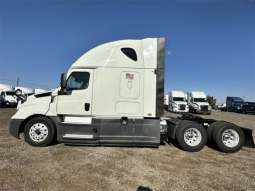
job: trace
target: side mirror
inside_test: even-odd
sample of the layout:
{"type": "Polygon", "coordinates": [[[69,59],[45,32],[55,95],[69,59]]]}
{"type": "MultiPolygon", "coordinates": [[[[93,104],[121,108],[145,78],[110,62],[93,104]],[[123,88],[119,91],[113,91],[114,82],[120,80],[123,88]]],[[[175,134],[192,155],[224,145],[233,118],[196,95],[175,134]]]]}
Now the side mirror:
{"type": "Polygon", "coordinates": [[[61,79],[60,86],[61,88],[59,92],[58,91],[58,95],[63,95],[67,85],[66,76],[67,76],[66,73],[64,73],[61,75],[61,79]]]}
{"type": "Polygon", "coordinates": [[[61,88],[66,88],[67,83],[66,82],[66,73],[63,73],[61,76],[61,88]]]}
{"type": "Polygon", "coordinates": [[[15,91],[15,95],[18,96],[22,95],[22,90],[18,89],[15,91]]]}
{"type": "Polygon", "coordinates": [[[18,89],[14,92],[16,96],[17,96],[20,101],[21,99],[21,103],[25,102],[26,100],[26,96],[22,94],[22,90],[18,89]]]}

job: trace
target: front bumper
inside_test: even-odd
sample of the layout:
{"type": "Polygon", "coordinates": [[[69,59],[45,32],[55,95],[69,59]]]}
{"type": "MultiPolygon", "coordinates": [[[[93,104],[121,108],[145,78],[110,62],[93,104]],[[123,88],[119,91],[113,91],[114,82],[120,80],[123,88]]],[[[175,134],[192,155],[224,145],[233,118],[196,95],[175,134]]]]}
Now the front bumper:
{"type": "Polygon", "coordinates": [[[188,109],[184,110],[180,110],[176,108],[173,108],[173,112],[182,113],[188,113],[189,110],[188,109]]]}
{"type": "Polygon", "coordinates": [[[196,111],[196,113],[207,114],[211,114],[211,110],[206,111],[202,111],[199,109],[195,109],[196,111]]]}
{"type": "Polygon", "coordinates": [[[17,103],[15,102],[7,102],[6,105],[12,107],[17,107],[17,103]]]}
{"type": "Polygon", "coordinates": [[[20,128],[23,121],[23,119],[11,119],[10,124],[10,134],[14,137],[19,139],[20,128]]]}

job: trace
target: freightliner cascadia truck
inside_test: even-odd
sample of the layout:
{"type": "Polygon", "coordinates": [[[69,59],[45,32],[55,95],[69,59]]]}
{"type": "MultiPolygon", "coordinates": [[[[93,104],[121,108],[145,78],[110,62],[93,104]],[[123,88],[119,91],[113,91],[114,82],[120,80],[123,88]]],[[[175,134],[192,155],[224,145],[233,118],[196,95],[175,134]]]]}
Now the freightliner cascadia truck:
{"type": "Polygon", "coordinates": [[[172,112],[181,113],[188,113],[189,109],[189,106],[188,106],[186,98],[184,92],[180,91],[170,91],[169,94],[169,99],[168,110],[172,112]]]}
{"type": "Polygon", "coordinates": [[[24,133],[25,142],[33,146],[46,146],[55,141],[59,143],[78,145],[99,145],[132,146],[158,147],[161,141],[176,140],[182,150],[193,152],[201,150],[208,140],[214,143],[224,152],[236,152],[244,146],[255,147],[252,135],[252,130],[240,127],[231,123],[213,120],[203,119],[198,116],[185,114],[178,118],[163,117],[165,51],[165,38],[149,38],[140,40],[123,40],[107,43],[90,50],[73,63],[67,72],[62,74],[60,86],[56,89],[49,92],[25,97],[20,89],[15,91],[20,100],[10,123],[10,134],[18,139],[20,133],[24,133]]]}
{"type": "Polygon", "coordinates": [[[211,109],[212,109],[207,100],[207,97],[205,93],[204,92],[190,91],[191,92],[187,92],[187,97],[189,108],[189,112],[196,113],[201,113],[210,115],[211,113],[211,109]]]}

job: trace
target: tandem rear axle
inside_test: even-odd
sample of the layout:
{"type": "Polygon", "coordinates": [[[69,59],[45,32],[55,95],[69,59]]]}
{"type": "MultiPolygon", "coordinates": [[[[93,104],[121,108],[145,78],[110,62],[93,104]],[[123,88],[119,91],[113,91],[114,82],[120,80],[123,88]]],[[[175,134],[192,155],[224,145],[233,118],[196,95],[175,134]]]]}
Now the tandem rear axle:
{"type": "Polygon", "coordinates": [[[232,123],[224,121],[219,121],[212,119],[205,119],[197,115],[187,114],[183,114],[182,116],[177,118],[171,117],[167,117],[161,118],[161,141],[165,141],[169,138],[176,140],[181,148],[186,151],[193,152],[199,151],[204,147],[207,142],[217,146],[220,150],[226,153],[233,153],[238,151],[244,146],[248,147],[253,148],[255,147],[253,138],[252,133],[252,129],[247,128],[238,126],[232,123]]]}

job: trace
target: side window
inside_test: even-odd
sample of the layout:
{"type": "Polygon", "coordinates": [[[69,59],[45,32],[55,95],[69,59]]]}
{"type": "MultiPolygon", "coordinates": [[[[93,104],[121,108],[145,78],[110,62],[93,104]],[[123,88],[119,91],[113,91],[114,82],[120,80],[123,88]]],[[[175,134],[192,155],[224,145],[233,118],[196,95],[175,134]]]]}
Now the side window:
{"type": "Polygon", "coordinates": [[[121,48],[121,51],[128,57],[134,61],[137,61],[137,55],[134,49],[130,48],[121,48]]]}
{"type": "Polygon", "coordinates": [[[67,84],[67,90],[76,90],[87,89],[89,85],[89,83],[90,73],[88,72],[74,72],[68,77],[67,84]]]}

